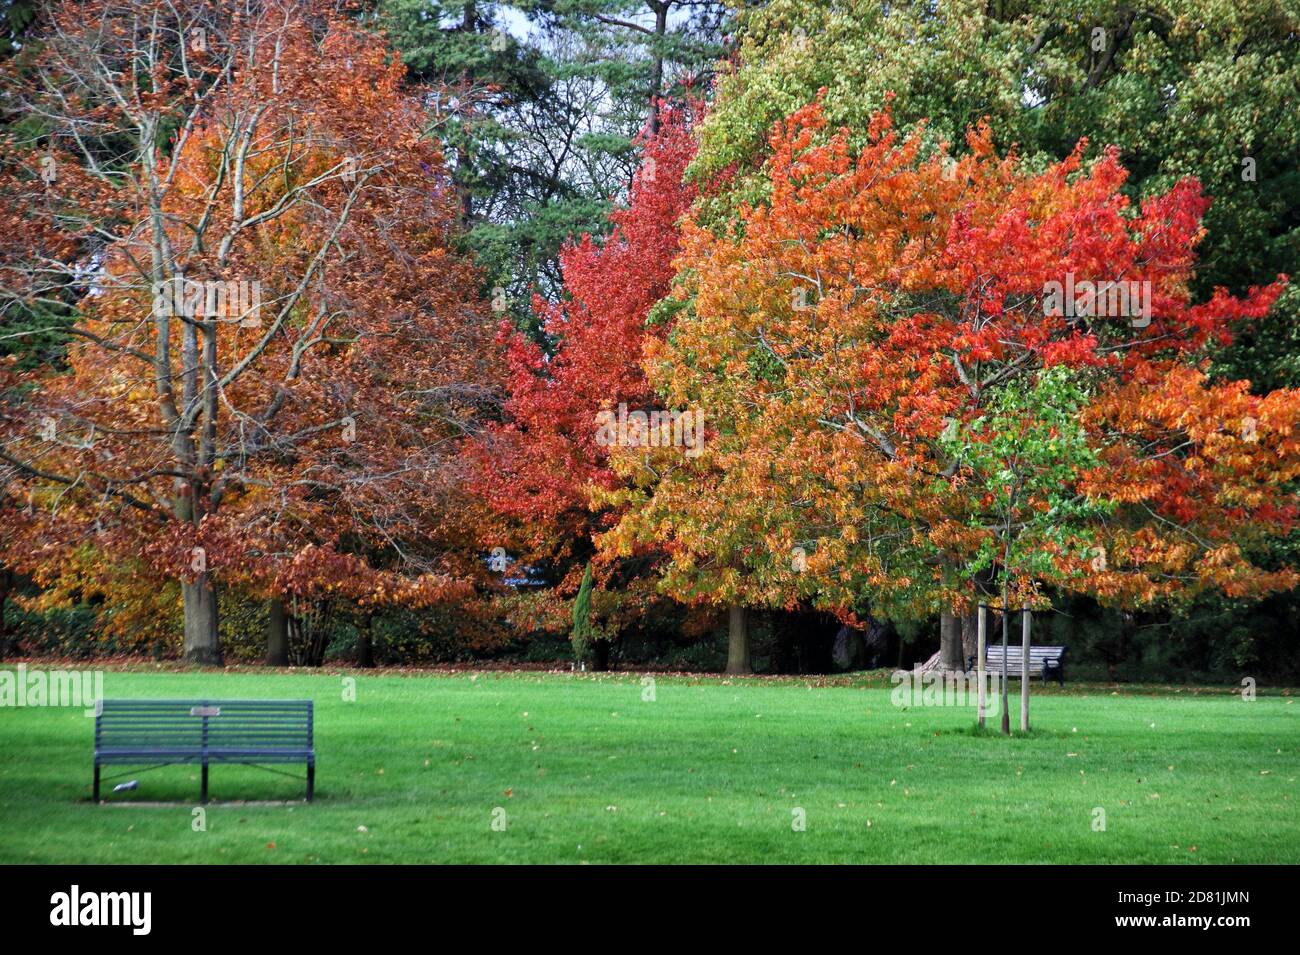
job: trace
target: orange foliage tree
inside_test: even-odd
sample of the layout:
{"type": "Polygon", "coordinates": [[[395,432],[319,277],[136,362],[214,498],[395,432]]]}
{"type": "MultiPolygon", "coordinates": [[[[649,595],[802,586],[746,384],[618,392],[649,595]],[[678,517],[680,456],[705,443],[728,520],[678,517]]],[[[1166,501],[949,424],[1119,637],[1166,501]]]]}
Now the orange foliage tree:
{"type": "Polygon", "coordinates": [[[1069,369],[1091,396],[1079,416],[1099,465],[1080,471],[1064,498],[1114,501],[1118,506],[1071,540],[1052,544],[1051,571],[1017,579],[1011,606],[1032,605],[1046,582],[1133,604],[1187,595],[1208,586],[1251,595],[1295,583],[1294,569],[1266,570],[1252,561],[1265,537],[1290,531],[1296,516],[1294,481],[1300,473],[1297,392],[1252,396],[1245,383],[1213,383],[1199,370],[1205,344],[1226,339],[1234,320],[1263,316],[1282,289],[1282,280],[1239,299],[1219,290],[1205,303],[1192,302],[1188,290],[1207,200],[1190,179],[1136,207],[1121,192],[1126,176],[1113,150],[1085,169],[1078,152],[1038,173],[995,151],[987,127],[972,131],[964,158],[923,150],[921,132],[902,139],[883,112],[864,131],[828,130],[817,102],[779,123],[771,135],[767,201],[744,207],[731,227],[685,226],[676,295],[685,308],[671,337],[648,342],[649,380],[669,403],[702,406],[713,424],[701,457],[616,455],[614,465],[635,484],[618,498],[629,510],[600,545],[616,555],[653,541],[668,550],[664,586],[684,600],[769,606],[810,602],[848,619],[869,610],[910,617],[970,607],[982,590],[969,568],[997,531],[996,503],[948,437],[978,420],[1001,390],[1059,365],[1069,369]]]}
{"type": "Polygon", "coordinates": [[[109,561],[142,558],[150,572],[182,584],[185,658],[219,663],[216,587],[230,583],[269,596],[330,594],[364,607],[395,603],[424,605],[464,593],[475,562],[463,546],[469,515],[457,446],[479,416],[483,383],[494,375],[488,312],[478,301],[476,270],[449,250],[456,216],[454,191],[418,100],[404,90],[402,68],[379,39],[332,15],[330,4],[288,0],[250,6],[129,0],[63,2],[47,17],[33,58],[14,68],[15,95],[41,122],[36,142],[11,141],[0,187],[4,195],[3,282],[11,301],[59,303],[76,311],[66,373],[7,373],[0,455],[20,510],[6,521],[6,560],[31,568],[89,543],[109,561]]]}

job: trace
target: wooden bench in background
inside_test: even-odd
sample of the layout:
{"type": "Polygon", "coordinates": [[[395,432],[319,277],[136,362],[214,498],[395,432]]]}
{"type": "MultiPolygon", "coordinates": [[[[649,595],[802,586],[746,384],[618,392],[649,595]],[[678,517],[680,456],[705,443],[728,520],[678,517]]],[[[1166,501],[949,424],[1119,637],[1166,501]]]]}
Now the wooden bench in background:
{"type": "MultiPolygon", "coordinates": [[[[1030,672],[1040,672],[1044,683],[1050,678],[1064,686],[1063,661],[1067,649],[1063,646],[1035,646],[1030,648],[1030,672]]],[[[1006,665],[1008,678],[1020,678],[1022,663],[1022,647],[1018,645],[1008,645],[1006,655],[1006,665]]],[[[986,647],[986,669],[990,672],[1001,675],[1002,669],[1002,646],[999,644],[986,647]]],[[[970,662],[971,669],[975,668],[973,656],[970,662]]]]}

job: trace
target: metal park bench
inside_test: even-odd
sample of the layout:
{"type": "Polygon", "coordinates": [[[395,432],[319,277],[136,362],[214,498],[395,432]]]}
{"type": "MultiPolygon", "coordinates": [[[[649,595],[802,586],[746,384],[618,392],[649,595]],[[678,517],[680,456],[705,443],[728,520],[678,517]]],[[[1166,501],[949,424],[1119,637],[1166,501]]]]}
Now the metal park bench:
{"type": "MultiPolygon", "coordinates": [[[[1063,661],[1066,650],[1064,646],[1036,646],[1030,648],[1030,670],[1041,672],[1044,684],[1050,677],[1063,686],[1063,661]]],[[[1019,676],[1022,665],[1022,647],[1018,645],[1008,645],[1006,653],[1006,667],[1008,676],[1019,676]]],[[[989,644],[986,649],[986,669],[991,672],[1000,674],[1002,670],[1002,646],[989,644]]]]}
{"type": "Polygon", "coordinates": [[[103,700],[97,709],[95,727],[94,770],[94,802],[100,801],[101,765],[149,762],[156,766],[201,763],[201,802],[208,802],[209,763],[247,764],[306,762],[306,800],[312,801],[314,786],[313,703],[309,700],[103,700]]]}

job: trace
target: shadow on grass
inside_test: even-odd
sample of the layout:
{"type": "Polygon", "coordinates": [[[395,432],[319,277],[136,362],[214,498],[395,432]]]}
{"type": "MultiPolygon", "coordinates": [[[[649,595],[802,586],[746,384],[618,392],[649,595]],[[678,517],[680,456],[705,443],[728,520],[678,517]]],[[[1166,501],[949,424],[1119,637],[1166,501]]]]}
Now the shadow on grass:
{"type": "Polygon", "coordinates": [[[1009,736],[1003,735],[996,722],[991,720],[985,726],[971,725],[952,730],[945,731],[946,735],[955,735],[976,738],[984,738],[992,740],[1045,739],[1058,739],[1070,737],[1075,734],[1060,730],[1045,730],[1032,728],[1026,732],[1022,732],[1013,725],[1009,736]]]}

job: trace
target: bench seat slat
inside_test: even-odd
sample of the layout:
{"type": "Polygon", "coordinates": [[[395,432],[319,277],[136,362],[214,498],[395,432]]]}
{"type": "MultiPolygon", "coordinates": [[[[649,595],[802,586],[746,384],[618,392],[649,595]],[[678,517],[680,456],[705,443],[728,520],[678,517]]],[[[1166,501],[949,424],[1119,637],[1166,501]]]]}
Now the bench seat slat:
{"type": "MultiPolygon", "coordinates": [[[[204,762],[204,754],[190,750],[142,750],[103,751],[97,756],[100,764],[161,760],[168,764],[204,762]]],[[[210,751],[206,756],[208,761],[234,760],[248,762],[256,761],[271,762],[303,762],[312,757],[311,751],[299,749],[280,750],[224,750],[210,751]]]]}

